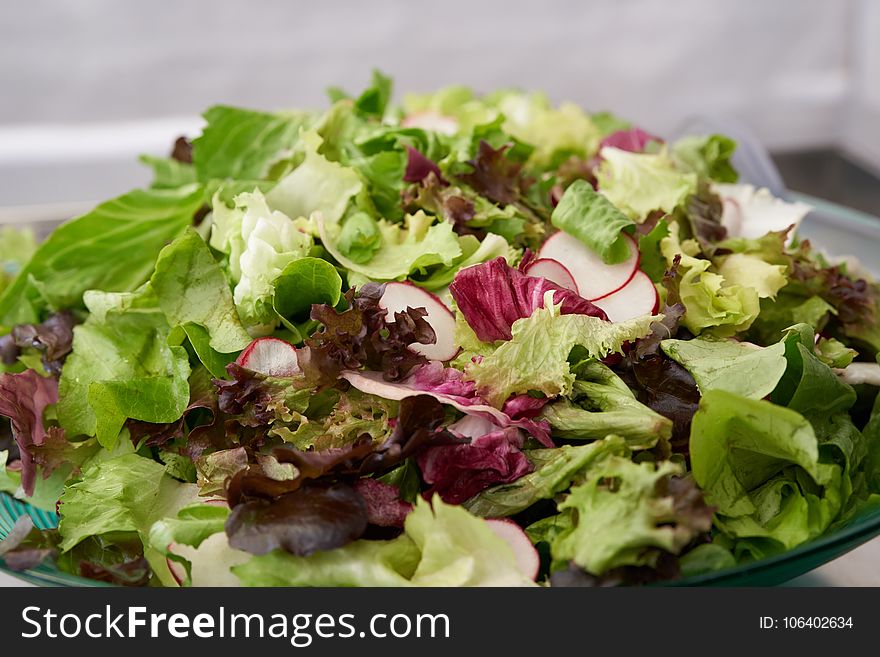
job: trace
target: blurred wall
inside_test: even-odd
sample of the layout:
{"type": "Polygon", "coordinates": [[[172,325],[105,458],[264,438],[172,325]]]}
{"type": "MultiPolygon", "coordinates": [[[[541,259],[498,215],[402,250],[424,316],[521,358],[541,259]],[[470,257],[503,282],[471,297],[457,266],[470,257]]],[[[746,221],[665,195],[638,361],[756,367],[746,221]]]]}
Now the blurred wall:
{"type": "MultiPolygon", "coordinates": [[[[139,151],[162,152],[174,133],[198,129],[198,112],[218,101],[267,108],[325,104],[324,89],[332,84],[358,91],[374,66],[394,76],[398,90],[426,91],[450,83],[466,83],[482,91],[507,86],[543,89],[555,100],[571,99],[591,109],[611,109],[663,135],[694,114],[734,118],[751,127],[772,149],[796,149],[845,141],[871,144],[862,155],[880,165],[880,134],[866,107],[878,108],[880,3],[867,0],[608,0],[604,1],[550,0],[526,3],[494,0],[293,2],[280,0],[208,1],[31,0],[4,4],[0,24],[0,182],[0,193],[32,203],[27,187],[34,167],[69,173],[71,161],[79,163],[91,179],[106,162],[121,163],[107,170],[105,186],[140,182],[130,159],[139,151]],[[853,123],[859,110],[863,128],[850,135],[841,122],[846,112],[853,123]]],[[[103,196],[106,191],[60,180],[53,190],[58,199],[103,196]]]]}

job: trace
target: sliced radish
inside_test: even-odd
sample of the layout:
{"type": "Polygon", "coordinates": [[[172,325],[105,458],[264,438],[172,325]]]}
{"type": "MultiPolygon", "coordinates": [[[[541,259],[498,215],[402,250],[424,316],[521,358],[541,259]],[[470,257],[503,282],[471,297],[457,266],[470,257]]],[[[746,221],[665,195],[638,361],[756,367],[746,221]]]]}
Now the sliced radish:
{"type": "Polygon", "coordinates": [[[450,136],[455,134],[459,128],[458,121],[453,117],[445,115],[433,110],[425,110],[411,113],[404,117],[400,124],[404,127],[419,128],[450,136]]]}
{"type": "Polygon", "coordinates": [[[299,366],[296,348],[286,341],[277,338],[265,337],[253,341],[239,356],[235,363],[253,371],[270,376],[295,376],[301,371],[299,366]]]}
{"type": "Polygon", "coordinates": [[[434,330],[437,342],[428,345],[416,343],[410,345],[410,349],[432,360],[448,361],[456,356],[457,350],[454,340],[455,320],[453,314],[440,299],[428,291],[406,282],[388,282],[378,305],[387,311],[386,322],[394,322],[394,312],[403,312],[410,308],[423,308],[427,311],[426,320],[434,330]]]}
{"type": "Polygon", "coordinates": [[[497,536],[505,541],[511,548],[521,572],[527,577],[533,580],[537,577],[540,565],[540,559],[539,554],[526,534],[515,522],[505,519],[487,519],[486,522],[497,536]]]}
{"type": "Polygon", "coordinates": [[[558,261],[550,258],[540,258],[532,261],[526,268],[525,272],[528,276],[539,277],[545,279],[572,291],[579,294],[578,286],[569,270],[558,261]]]}
{"type": "Polygon", "coordinates": [[[579,295],[586,299],[591,300],[606,296],[618,290],[628,283],[638,269],[640,254],[635,240],[628,235],[624,234],[630,252],[628,258],[621,263],[610,265],[603,262],[599,255],[576,238],[562,231],[558,231],[547,240],[539,251],[539,259],[554,259],[567,269],[574,281],[579,295]]]}
{"type": "Polygon", "coordinates": [[[638,271],[624,287],[602,298],[593,300],[593,304],[604,310],[610,322],[620,322],[656,312],[659,307],[659,297],[656,287],[649,277],[643,271],[638,271]]]}

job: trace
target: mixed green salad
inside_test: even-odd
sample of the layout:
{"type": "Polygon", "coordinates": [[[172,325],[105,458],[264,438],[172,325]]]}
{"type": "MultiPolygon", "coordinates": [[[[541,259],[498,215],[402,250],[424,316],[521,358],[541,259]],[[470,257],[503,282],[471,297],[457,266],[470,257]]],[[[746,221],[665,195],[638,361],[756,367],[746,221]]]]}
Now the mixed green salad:
{"type": "Polygon", "coordinates": [[[732,140],[718,134],[666,141],[607,113],[589,114],[568,103],[554,108],[543,95],[508,91],[479,96],[462,86],[404,98],[402,106],[391,105],[391,80],[376,72],[370,86],[357,97],[333,88],[329,110],[269,113],[225,106],[210,108],[200,137],[177,140],[170,158],[142,157],[155,174],[152,186],[119,196],[62,225],[38,247],[26,233],[0,233],[0,415],[0,490],[59,516],[58,528],[39,531],[24,517],[0,545],[0,560],[15,570],[46,562],[74,575],[125,585],[365,586],[576,585],[641,584],[718,570],[782,553],[843,525],[880,498],[879,287],[846,265],[830,263],[795,231],[809,208],[736,181],[732,140]]]}

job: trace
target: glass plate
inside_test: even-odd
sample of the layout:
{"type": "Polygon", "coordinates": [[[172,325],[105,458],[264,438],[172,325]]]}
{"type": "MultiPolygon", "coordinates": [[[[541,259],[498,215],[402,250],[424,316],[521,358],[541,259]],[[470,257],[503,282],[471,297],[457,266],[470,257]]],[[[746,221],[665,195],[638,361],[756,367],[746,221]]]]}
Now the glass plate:
{"type": "MultiPolygon", "coordinates": [[[[736,567],[670,582],[671,586],[771,586],[780,584],[810,571],[834,559],[880,535],[880,508],[871,508],[851,520],[846,526],[787,552],[774,557],[740,565],[736,567]]],[[[815,207],[799,229],[799,235],[810,240],[831,256],[854,255],[865,268],[875,274],[880,274],[880,261],[877,256],[880,251],[880,220],[869,215],[802,194],[790,195],[815,207]]],[[[19,516],[30,515],[37,527],[45,528],[57,526],[57,514],[37,509],[19,501],[6,494],[0,493],[0,540],[6,536],[19,516]]],[[[63,573],[53,566],[45,564],[24,572],[11,572],[0,565],[0,570],[38,586],[107,586],[102,583],[63,573]]]]}

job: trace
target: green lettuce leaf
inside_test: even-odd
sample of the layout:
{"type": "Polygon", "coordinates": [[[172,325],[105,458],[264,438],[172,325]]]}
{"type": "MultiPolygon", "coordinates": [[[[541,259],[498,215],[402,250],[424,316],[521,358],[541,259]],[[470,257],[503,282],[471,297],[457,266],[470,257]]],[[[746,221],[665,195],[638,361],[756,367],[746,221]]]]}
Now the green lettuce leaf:
{"type": "Polygon", "coordinates": [[[9,226],[5,226],[0,229],[0,296],[9,285],[37,249],[37,245],[33,231],[29,229],[21,229],[9,226]]]}
{"type": "Polygon", "coordinates": [[[624,438],[628,447],[635,450],[652,448],[661,440],[668,440],[672,433],[672,422],[639,402],[626,384],[608,367],[596,361],[587,361],[576,368],[578,378],[573,384],[570,398],[561,399],[544,407],[541,417],[550,423],[554,435],[571,440],[595,440],[613,434],[624,438]]]}
{"type": "Polygon", "coordinates": [[[193,141],[193,162],[199,181],[234,179],[257,180],[268,176],[271,165],[290,153],[296,143],[300,127],[309,120],[308,113],[283,113],[273,114],[220,105],[210,108],[203,115],[207,123],[200,137],[193,141]]]}
{"type": "MultiPolygon", "coordinates": [[[[84,469],[80,480],[69,485],[61,496],[59,532],[61,536],[60,550],[67,551],[89,537],[116,532],[137,532],[145,546],[149,546],[149,532],[154,523],[163,518],[176,516],[179,510],[195,501],[197,497],[197,486],[178,482],[166,474],[163,465],[134,453],[96,463],[84,469]]],[[[173,582],[164,557],[154,550],[146,549],[145,555],[157,576],[166,584],[173,582]]]]}
{"type": "Polygon", "coordinates": [[[305,220],[295,221],[278,210],[271,210],[261,192],[256,190],[252,193],[243,193],[235,197],[235,208],[229,208],[215,200],[214,221],[210,245],[229,255],[229,272],[234,284],[233,299],[241,320],[251,335],[256,336],[272,333],[279,319],[273,305],[276,281],[287,265],[308,255],[313,245],[312,236],[305,230],[305,220]]]}
{"type": "Polygon", "coordinates": [[[715,259],[718,272],[724,278],[727,285],[732,285],[755,289],[759,298],[766,298],[775,299],[777,294],[788,282],[785,265],[773,265],[755,255],[735,253],[715,259]]]}
{"type": "Polygon", "coordinates": [[[463,507],[444,504],[436,494],[431,503],[421,498],[417,499],[414,509],[407,517],[405,523],[405,533],[415,544],[421,553],[421,557],[410,581],[417,586],[535,586],[534,582],[523,574],[517,564],[516,558],[508,543],[495,534],[488,524],[469,513],[463,507]]]}
{"type": "Polygon", "coordinates": [[[576,180],[566,190],[551,216],[551,221],[553,225],[580,240],[600,256],[604,262],[611,264],[621,262],[629,256],[628,240],[621,231],[625,227],[633,225],[633,221],[619,210],[604,196],[596,192],[589,183],[583,180],[576,180]]]}
{"type": "Polygon", "coordinates": [[[575,375],[571,372],[568,361],[569,354],[575,346],[582,346],[591,358],[602,358],[611,353],[620,352],[624,343],[649,335],[651,323],[659,317],[647,315],[624,322],[612,323],[585,315],[561,315],[559,305],[554,305],[551,291],[544,299],[545,307],[535,311],[530,317],[518,320],[512,325],[512,339],[503,343],[481,361],[467,366],[466,377],[475,382],[480,393],[489,403],[500,407],[512,394],[538,391],[550,397],[571,394],[575,375]]]}
{"type": "Polygon", "coordinates": [[[565,523],[557,524],[555,534],[550,543],[554,563],[560,564],[572,561],[592,574],[600,574],[619,566],[655,565],[658,549],[677,554],[702,530],[702,523],[689,519],[687,510],[676,503],[676,497],[663,485],[671,476],[683,474],[683,466],[668,461],[655,464],[651,462],[635,463],[626,457],[610,456],[590,469],[584,482],[572,488],[570,493],[558,507],[563,514],[571,510],[565,523]]]}
{"type": "Polygon", "coordinates": [[[667,269],[667,262],[660,249],[660,242],[669,235],[669,225],[665,219],[660,219],[649,232],[638,236],[638,246],[640,254],[639,268],[650,277],[654,283],[660,283],[667,269]]]}
{"type": "Polygon", "coordinates": [[[196,171],[192,164],[176,160],[172,158],[165,158],[148,155],[141,155],[139,159],[153,170],[154,177],[150,187],[154,189],[172,189],[198,182],[196,171]]]}
{"type": "Polygon", "coordinates": [[[136,190],[100,205],[90,212],[66,223],[57,229],[43,242],[15,280],[0,297],[0,326],[9,326],[20,323],[37,323],[46,308],[73,308],[82,306],[82,295],[86,290],[131,291],[144,283],[152,273],[158,253],[167,243],[180,235],[192,222],[193,216],[204,202],[204,192],[199,185],[188,185],[174,190],[136,190]]]}
{"type": "Polygon", "coordinates": [[[159,255],[150,283],[162,311],[165,315],[169,325],[173,327],[194,323],[204,328],[210,336],[209,346],[217,352],[226,354],[241,351],[250,343],[251,339],[239,320],[227,279],[204,240],[192,229],[188,229],[185,234],[166,247],[159,255]]]}
{"type": "Polygon", "coordinates": [[[683,318],[683,325],[695,335],[707,329],[717,336],[727,336],[748,329],[759,313],[760,306],[758,293],[754,288],[731,284],[720,274],[710,271],[711,261],[696,257],[699,247],[694,240],[679,241],[677,224],[673,223],[669,235],[661,240],[661,250],[669,266],[673,265],[676,255],[680,256],[677,281],[680,299],[687,309],[683,318]]]}
{"type": "Polygon", "coordinates": [[[411,278],[412,282],[421,287],[431,290],[436,290],[448,287],[459,270],[474,265],[483,263],[498,257],[504,257],[509,263],[513,261],[513,251],[505,238],[490,232],[480,241],[473,235],[464,235],[459,237],[459,246],[461,250],[461,255],[453,260],[449,266],[437,266],[427,278],[411,278]]]}
{"type": "Polygon", "coordinates": [[[420,550],[407,535],[388,541],[359,540],[337,549],[317,553],[301,558],[283,551],[275,551],[265,555],[254,557],[242,564],[231,568],[244,586],[318,586],[359,587],[363,586],[398,587],[410,585],[410,579],[420,559],[420,550]]]}
{"type": "Polygon", "coordinates": [[[267,195],[266,199],[270,207],[292,218],[310,217],[313,212],[320,212],[325,222],[335,224],[342,218],[350,200],[364,188],[363,181],[356,171],[350,168],[329,160],[319,152],[323,142],[317,132],[307,131],[300,134],[301,145],[305,154],[303,162],[283,178],[278,183],[267,195]]]}
{"type": "Polygon", "coordinates": [[[697,191],[697,176],[693,173],[684,173],[676,169],[672,160],[665,154],[652,154],[634,153],[611,147],[604,147],[601,151],[602,163],[597,172],[599,191],[632,220],[641,223],[656,209],[668,214],[684,203],[686,198],[697,191]]]}
{"type": "Polygon", "coordinates": [[[735,183],[738,179],[738,174],[731,164],[731,159],[736,149],[736,141],[722,135],[712,135],[683,137],[672,144],[672,156],[680,168],[692,171],[702,178],[707,178],[724,183],[735,183]]]}
{"type": "Polygon", "coordinates": [[[669,339],[661,342],[661,348],[668,356],[683,366],[693,377],[701,393],[705,394],[708,390],[723,390],[752,399],[762,399],[774,391],[785,373],[788,363],[785,356],[786,346],[784,341],[763,349],[750,344],[725,339],[695,338],[691,340],[679,340],[669,339]]]}
{"type": "Polygon", "coordinates": [[[820,461],[819,441],[810,422],[798,412],[761,400],[748,399],[722,390],[712,390],[704,394],[693,421],[690,444],[691,465],[695,480],[705,492],[708,502],[716,507],[716,525],[734,541],[736,554],[760,557],[789,549],[821,534],[830,524],[842,507],[844,494],[843,472],[839,465],[820,461]]]}
{"type": "Polygon", "coordinates": [[[318,222],[322,244],[333,257],[344,267],[371,280],[384,281],[404,278],[410,274],[435,265],[450,266],[462,253],[458,238],[449,222],[436,223],[421,210],[415,214],[405,216],[405,227],[380,220],[378,224],[382,237],[382,244],[369,261],[363,264],[355,262],[344,256],[337,246],[341,228],[320,218],[318,222]]]}
{"type": "Polygon", "coordinates": [[[758,343],[764,345],[774,343],[780,339],[784,330],[796,324],[807,324],[817,331],[821,330],[826,324],[829,317],[836,314],[835,308],[825,301],[818,295],[805,298],[799,295],[790,294],[783,290],[774,300],[765,298],[760,301],[760,311],[750,328],[748,334],[749,338],[758,343]]]}
{"type": "Polygon", "coordinates": [[[0,492],[5,492],[11,494],[15,494],[19,489],[21,481],[20,473],[11,471],[7,469],[8,451],[0,451],[0,492]]]}
{"type": "Polygon", "coordinates": [[[282,320],[303,320],[308,318],[312,304],[325,304],[336,307],[342,296],[342,280],[336,268],[324,259],[310,257],[304,257],[289,263],[276,278],[274,288],[273,307],[282,320]]]}
{"type": "Polygon", "coordinates": [[[564,445],[558,448],[529,450],[524,452],[535,468],[532,472],[511,483],[490,487],[462,504],[470,513],[482,517],[491,518],[511,516],[524,510],[542,499],[551,499],[558,493],[567,489],[575,479],[600,460],[611,454],[625,456],[628,452],[625,442],[616,435],[584,445],[564,445]]]}
{"type": "Polygon", "coordinates": [[[136,303],[130,294],[93,293],[86,296],[86,303],[96,310],[84,323],[74,329],[73,351],[66,361],[59,384],[58,419],[68,436],[95,435],[103,446],[111,447],[116,443],[119,432],[127,418],[156,423],[172,422],[180,418],[189,401],[189,360],[184,348],[168,344],[169,327],[161,310],[142,299],[155,299],[147,290],[136,303]],[[114,300],[121,305],[114,309],[112,305],[114,300]]]}

